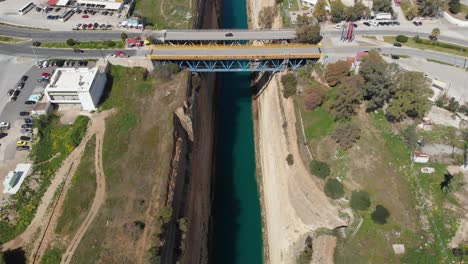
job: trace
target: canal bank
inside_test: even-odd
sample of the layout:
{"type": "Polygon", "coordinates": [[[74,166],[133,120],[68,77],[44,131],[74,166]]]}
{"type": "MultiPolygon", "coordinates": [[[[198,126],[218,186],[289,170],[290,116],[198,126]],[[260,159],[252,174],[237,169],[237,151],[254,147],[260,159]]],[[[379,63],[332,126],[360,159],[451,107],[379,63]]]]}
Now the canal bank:
{"type": "MultiPolygon", "coordinates": [[[[217,132],[214,197],[213,210],[212,256],[211,263],[263,263],[263,254],[262,231],[260,202],[255,171],[255,155],[252,113],[252,91],[250,85],[251,77],[249,73],[226,73],[217,75],[217,132]]],[[[246,3],[242,1],[224,0],[222,8],[222,27],[243,29],[247,28],[247,18],[246,3]]]]}

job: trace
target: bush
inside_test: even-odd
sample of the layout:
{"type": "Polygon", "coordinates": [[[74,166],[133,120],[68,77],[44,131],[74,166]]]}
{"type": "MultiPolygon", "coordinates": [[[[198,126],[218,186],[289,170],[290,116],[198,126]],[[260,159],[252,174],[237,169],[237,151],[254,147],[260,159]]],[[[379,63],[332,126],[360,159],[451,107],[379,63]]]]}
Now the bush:
{"type": "Polygon", "coordinates": [[[408,37],[403,35],[398,35],[396,38],[397,43],[398,42],[405,43],[408,41],[408,37]]]}
{"type": "Polygon", "coordinates": [[[128,37],[126,33],[124,32],[122,32],[120,36],[122,41],[125,42],[128,37]]]}
{"type": "Polygon", "coordinates": [[[350,65],[345,61],[338,61],[336,62],[328,65],[326,69],[325,76],[327,83],[332,87],[333,87],[341,83],[341,80],[350,74],[350,65]]]}
{"type": "Polygon", "coordinates": [[[413,39],[415,43],[422,43],[423,42],[421,38],[417,35],[413,38],[413,39]]]}
{"type": "Polygon", "coordinates": [[[35,42],[32,42],[32,46],[37,47],[41,45],[41,42],[37,41],[33,41],[35,42]]]}
{"type": "Polygon", "coordinates": [[[325,194],[329,197],[333,199],[338,199],[344,196],[344,188],[342,184],[336,179],[328,179],[325,185],[325,194]]]}
{"type": "Polygon", "coordinates": [[[326,96],[326,91],[321,86],[317,85],[317,87],[311,87],[306,89],[306,94],[304,97],[304,108],[309,111],[314,109],[320,106],[323,102],[326,96]]]}
{"type": "Polygon", "coordinates": [[[449,7],[449,11],[453,14],[458,14],[461,10],[461,5],[459,0],[453,0],[448,3],[449,7]]]}
{"type": "Polygon", "coordinates": [[[68,46],[74,46],[76,43],[77,42],[73,39],[71,38],[66,41],[66,42],[68,46]]]}
{"type": "Polygon", "coordinates": [[[382,225],[386,223],[389,216],[390,216],[390,212],[384,207],[381,205],[377,205],[375,210],[371,215],[371,217],[374,222],[382,225]]]}
{"type": "Polygon", "coordinates": [[[330,175],[330,168],[328,164],[324,162],[316,160],[312,160],[310,163],[310,167],[311,173],[323,179],[330,175]]]}
{"type": "Polygon", "coordinates": [[[287,158],[286,156],[286,160],[288,164],[289,165],[293,165],[294,163],[294,159],[292,154],[288,154],[287,158]]]}
{"type": "Polygon", "coordinates": [[[336,127],[331,137],[339,144],[342,149],[346,150],[352,147],[356,141],[360,138],[360,134],[361,130],[360,129],[354,122],[340,122],[336,127]]]}
{"type": "Polygon", "coordinates": [[[111,48],[116,46],[116,43],[114,41],[110,40],[106,40],[105,43],[107,46],[111,48]]]}
{"type": "Polygon", "coordinates": [[[371,203],[370,197],[368,193],[364,191],[353,191],[351,197],[350,205],[352,209],[357,210],[366,210],[370,207],[371,203]]]}
{"type": "Polygon", "coordinates": [[[284,89],[283,92],[283,96],[286,98],[288,98],[293,95],[296,94],[297,88],[297,81],[293,73],[289,73],[287,74],[282,76],[281,81],[284,89]]]}

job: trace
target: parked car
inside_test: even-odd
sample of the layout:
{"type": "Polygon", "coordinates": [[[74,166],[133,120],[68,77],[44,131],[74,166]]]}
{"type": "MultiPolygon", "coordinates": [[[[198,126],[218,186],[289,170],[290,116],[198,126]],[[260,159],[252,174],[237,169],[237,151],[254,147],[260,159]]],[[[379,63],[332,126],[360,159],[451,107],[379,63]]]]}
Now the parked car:
{"type": "Polygon", "coordinates": [[[391,58],[394,59],[398,59],[401,58],[397,55],[391,55],[391,58]]]}
{"type": "Polygon", "coordinates": [[[21,111],[19,114],[21,115],[19,116],[29,116],[30,114],[30,113],[25,111],[21,111]]]}
{"type": "Polygon", "coordinates": [[[29,143],[27,141],[19,140],[16,142],[17,147],[18,146],[25,146],[29,143]]]}
{"type": "Polygon", "coordinates": [[[23,124],[22,123],[21,128],[31,128],[34,126],[31,124],[23,124]]]}
{"type": "Polygon", "coordinates": [[[27,134],[32,132],[32,129],[28,128],[24,128],[26,129],[22,129],[19,131],[23,134],[27,134]]]}
{"type": "Polygon", "coordinates": [[[34,121],[30,118],[24,118],[25,123],[28,124],[32,124],[33,122],[34,121]]]}
{"type": "Polygon", "coordinates": [[[87,15],[84,15],[81,17],[85,19],[88,18],[90,17],[87,15]]]}
{"type": "Polygon", "coordinates": [[[17,100],[17,96],[11,96],[10,99],[11,102],[13,102],[17,100]]]}
{"type": "Polygon", "coordinates": [[[34,101],[28,100],[24,102],[26,103],[24,104],[29,105],[36,104],[36,102],[34,101]]]}
{"type": "Polygon", "coordinates": [[[419,26],[419,23],[417,21],[413,21],[413,23],[415,26],[419,26]]]}
{"type": "Polygon", "coordinates": [[[15,90],[12,89],[8,90],[7,95],[8,96],[9,96],[13,95],[14,91],[15,90]]]}
{"type": "Polygon", "coordinates": [[[31,138],[27,136],[20,136],[20,140],[23,141],[29,141],[31,138]]]}
{"type": "Polygon", "coordinates": [[[29,76],[23,75],[20,80],[20,82],[27,82],[25,81],[29,78],[27,77],[29,76]]]}
{"type": "Polygon", "coordinates": [[[87,28],[87,24],[83,24],[81,27],[82,29],[86,29],[87,28]]]}
{"type": "Polygon", "coordinates": [[[437,37],[431,35],[430,34],[429,39],[433,41],[437,41],[437,37]]]}
{"type": "Polygon", "coordinates": [[[59,12],[61,9],[62,8],[59,7],[55,8],[55,12],[59,12]]]}
{"type": "Polygon", "coordinates": [[[17,86],[17,89],[22,89],[23,88],[25,83],[23,82],[19,82],[17,86]]]}
{"type": "Polygon", "coordinates": [[[21,90],[16,90],[18,89],[14,90],[14,91],[12,95],[13,96],[17,97],[18,95],[19,97],[20,91],[21,90]]]}
{"type": "Polygon", "coordinates": [[[397,42],[396,42],[392,44],[396,47],[402,47],[401,43],[397,42]]]}
{"type": "Polygon", "coordinates": [[[10,123],[6,122],[0,122],[0,129],[9,129],[10,127],[10,123]]]}
{"type": "Polygon", "coordinates": [[[16,149],[17,151],[28,150],[30,149],[30,146],[17,146],[16,149]]]}

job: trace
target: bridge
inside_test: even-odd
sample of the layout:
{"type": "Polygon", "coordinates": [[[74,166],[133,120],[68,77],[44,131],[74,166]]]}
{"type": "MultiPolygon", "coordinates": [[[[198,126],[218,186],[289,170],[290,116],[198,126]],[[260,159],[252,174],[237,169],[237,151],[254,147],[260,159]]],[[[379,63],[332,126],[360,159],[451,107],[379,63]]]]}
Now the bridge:
{"type": "Polygon", "coordinates": [[[183,68],[187,68],[194,72],[236,72],[243,71],[252,72],[281,71],[288,68],[297,69],[310,60],[319,60],[322,56],[321,45],[299,44],[271,44],[260,46],[256,46],[248,44],[239,45],[225,44],[221,44],[197,45],[193,44],[187,45],[166,45],[155,45],[151,46],[151,53],[147,55],[148,58],[159,63],[175,63],[183,68]]]}

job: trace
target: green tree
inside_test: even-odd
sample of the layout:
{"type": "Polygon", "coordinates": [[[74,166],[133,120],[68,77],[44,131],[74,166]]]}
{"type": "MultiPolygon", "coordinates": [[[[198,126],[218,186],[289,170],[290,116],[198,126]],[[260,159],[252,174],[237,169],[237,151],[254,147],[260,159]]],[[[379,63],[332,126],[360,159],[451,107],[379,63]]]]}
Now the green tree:
{"type": "Polygon", "coordinates": [[[392,0],[373,0],[373,4],[372,9],[377,12],[383,12],[393,14],[392,4],[392,0]]]}
{"type": "Polygon", "coordinates": [[[32,44],[32,46],[37,47],[41,45],[41,42],[37,41],[33,41],[32,44]]]}
{"type": "Polygon", "coordinates": [[[269,6],[265,7],[260,11],[259,16],[259,26],[263,29],[271,29],[273,23],[278,11],[278,9],[275,4],[275,6],[269,6]]]}
{"type": "Polygon", "coordinates": [[[432,36],[434,37],[438,37],[440,34],[440,29],[438,28],[434,28],[431,33],[432,36]]]}
{"type": "Polygon", "coordinates": [[[321,31],[320,25],[318,23],[316,24],[301,25],[296,27],[296,31],[297,41],[301,43],[317,44],[318,43],[322,40],[321,31]]]}
{"type": "Polygon", "coordinates": [[[71,38],[66,41],[66,42],[68,46],[74,46],[76,43],[77,42],[73,39],[71,38]]]}
{"type": "Polygon", "coordinates": [[[310,25],[314,23],[314,18],[311,16],[306,15],[308,14],[304,14],[302,15],[298,15],[296,21],[296,25],[301,26],[310,25]]]}
{"type": "Polygon", "coordinates": [[[351,199],[350,204],[351,208],[355,210],[366,210],[370,207],[371,203],[370,197],[368,193],[364,191],[353,191],[351,195],[351,199]]]}
{"type": "Polygon", "coordinates": [[[440,13],[440,9],[442,6],[442,1],[440,0],[422,0],[419,4],[418,8],[420,16],[431,17],[435,17],[439,15],[440,13]]]}
{"type": "Polygon", "coordinates": [[[361,2],[357,2],[352,6],[346,9],[346,16],[347,20],[354,21],[356,21],[362,18],[370,16],[370,9],[361,2]]]}
{"type": "Polygon", "coordinates": [[[461,10],[461,5],[460,0],[450,0],[448,4],[449,8],[449,11],[453,14],[458,14],[461,10]]]}
{"type": "Polygon", "coordinates": [[[312,160],[310,163],[310,167],[311,173],[323,179],[330,175],[330,168],[328,164],[324,162],[316,160],[312,160]]]}
{"type": "Polygon", "coordinates": [[[314,109],[321,105],[323,102],[325,98],[327,93],[325,89],[319,84],[320,85],[315,85],[312,87],[308,87],[305,89],[304,102],[304,108],[309,111],[314,109]]]}
{"type": "Polygon", "coordinates": [[[381,205],[377,205],[375,210],[372,212],[371,217],[374,222],[382,225],[386,223],[389,216],[390,216],[390,212],[384,207],[381,205]]]}
{"type": "Polygon", "coordinates": [[[419,15],[419,13],[417,5],[413,4],[409,4],[411,5],[409,6],[407,11],[406,14],[408,20],[411,20],[419,15]]]}
{"type": "Polygon", "coordinates": [[[339,84],[344,77],[349,76],[350,72],[350,65],[345,61],[338,61],[336,62],[328,65],[326,69],[325,76],[325,78],[328,84],[332,87],[333,87],[339,84]]]}
{"type": "Polygon", "coordinates": [[[331,1],[331,19],[333,23],[338,23],[342,21],[346,20],[346,8],[344,4],[343,4],[341,0],[334,0],[336,1],[331,1]]]}
{"type": "Polygon", "coordinates": [[[124,32],[122,32],[120,36],[122,41],[125,42],[128,37],[126,33],[124,32]]]}
{"type": "Polygon", "coordinates": [[[328,179],[325,185],[324,191],[327,196],[333,199],[338,199],[343,197],[344,195],[344,187],[337,179],[333,178],[334,179],[328,179]]]}
{"type": "Polygon", "coordinates": [[[292,73],[288,73],[284,75],[283,75],[281,79],[282,84],[284,89],[283,92],[283,96],[286,98],[288,98],[293,95],[296,94],[297,88],[297,80],[294,74],[292,73]]]}
{"type": "Polygon", "coordinates": [[[399,69],[398,65],[394,64],[389,64],[385,62],[377,51],[371,50],[368,55],[364,57],[359,70],[359,74],[363,77],[365,82],[362,88],[362,94],[364,99],[367,100],[367,111],[373,111],[379,109],[392,98],[396,88],[395,83],[399,69]]]}
{"type": "Polygon", "coordinates": [[[314,8],[313,15],[319,22],[322,22],[326,20],[327,16],[326,5],[326,1],[324,0],[318,0],[314,8]]]}
{"type": "Polygon", "coordinates": [[[408,37],[404,35],[397,35],[395,39],[396,41],[402,43],[406,43],[408,41],[408,37]]]}
{"type": "Polygon", "coordinates": [[[429,110],[431,105],[427,98],[432,94],[432,90],[429,89],[424,76],[423,73],[417,72],[403,72],[399,74],[397,82],[397,88],[393,100],[390,101],[386,113],[387,118],[391,121],[402,121],[405,117],[416,118],[422,118],[425,113],[429,110]]]}
{"type": "Polygon", "coordinates": [[[411,125],[406,128],[402,130],[402,135],[404,139],[405,143],[409,148],[414,149],[418,146],[418,141],[419,137],[416,131],[416,125],[411,125]]]}
{"type": "Polygon", "coordinates": [[[349,120],[356,112],[356,110],[359,105],[361,101],[362,96],[359,87],[361,87],[363,83],[362,77],[354,75],[343,79],[342,84],[339,85],[337,89],[337,93],[336,97],[331,104],[330,108],[335,117],[335,120],[349,120]]]}
{"type": "Polygon", "coordinates": [[[357,124],[353,122],[347,121],[349,122],[340,122],[336,127],[331,136],[340,146],[342,149],[346,150],[350,148],[359,140],[360,136],[361,130],[357,124]]]}

